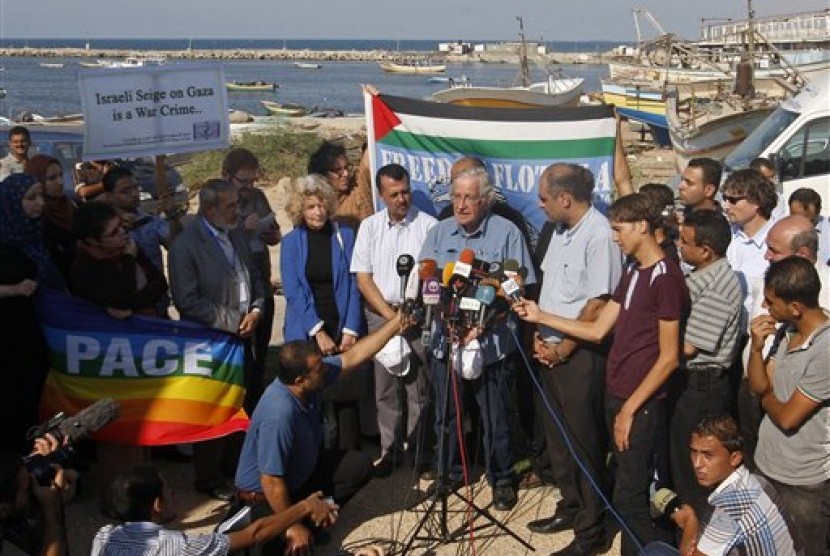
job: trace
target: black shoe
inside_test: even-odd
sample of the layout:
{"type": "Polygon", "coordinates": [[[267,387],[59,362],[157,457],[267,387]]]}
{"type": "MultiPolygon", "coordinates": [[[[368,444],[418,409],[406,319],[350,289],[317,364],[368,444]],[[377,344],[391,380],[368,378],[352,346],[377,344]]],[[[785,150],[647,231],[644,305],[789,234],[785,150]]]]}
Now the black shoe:
{"type": "Polygon", "coordinates": [[[584,541],[575,539],[568,545],[564,548],[552,553],[551,556],[595,556],[607,552],[610,547],[604,538],[588,541],[584,541]]]}
{"type": "Polygon", "coordinates": [[[214,481],[198,481],[194,482],[194,487],[197,492],[209,496],[210,498],[222,501],[229,501],[233,499],[236,491],[231,486],[220,480],[216,480],[214,481]]]}
{"type": "Polygon", "coordinates": [[[529,522],[526,527],[532,532],[539,534],[552,534],[572,529],[574,524],[574,520],[573,516],[564,514],[557,513],[550,517],[529,522]]]}
{"type": "Polygon", "coordinates": [[[495,486],[492,491],[493,505],[496,510],[503,511],[511,510],[517,504],[517,495],[516,490],[513,485],[507,484],[508,485],[495,486]]]}

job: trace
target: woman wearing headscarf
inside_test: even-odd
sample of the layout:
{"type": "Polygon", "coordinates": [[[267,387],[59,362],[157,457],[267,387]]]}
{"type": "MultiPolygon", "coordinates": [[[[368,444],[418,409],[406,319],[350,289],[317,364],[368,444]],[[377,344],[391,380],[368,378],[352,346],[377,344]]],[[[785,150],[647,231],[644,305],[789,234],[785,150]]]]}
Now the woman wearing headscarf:
{"type": "Polygon", "coordinates": [[[64,276],[68,276],[69,269],[74,256],[75,238],[70,231],[71,220],[75,209],[75,204],[66,194],[63,187],[63,168],[58,160],[50,156],[39,154],[28,159],[25,166],[25,172],[42,184],[45,203],[45,211],[43,221],[44,238],[50,253],[64,276]]]}
{"type": "Polygon", "coordinates": [[[33,296],[40,287],[64,289],[65,282],[50,258],[43,239],[41,217],[45,208],[41,184],[26,174],[12,174],[0,183],[0,352],[3,358],[0,375],[0,445],[26,454],[32,448],[25,438],[26,429],[38,423],[38,407],[47,366],[45,341],[37,317],[33,296]]]}

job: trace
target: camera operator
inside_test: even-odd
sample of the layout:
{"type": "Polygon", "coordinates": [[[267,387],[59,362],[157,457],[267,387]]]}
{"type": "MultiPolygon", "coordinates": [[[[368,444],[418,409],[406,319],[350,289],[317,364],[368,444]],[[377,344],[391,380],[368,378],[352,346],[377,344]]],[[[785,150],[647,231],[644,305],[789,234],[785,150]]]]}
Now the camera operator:
{"type": "MultiPolygon", "coordinates": [[[[681,501],[673,492],[661,488],[651,501],[658,511],[669,516],[682,531],[679,553],[685,556],[694,555],[736,554],[761,556],[772,554],[803,554],[803,546],[791,520],[781,509],[780,496],[764,478],[750,473],[743,464],[743,441],[736,423],[729,415],[708,415],[693,428],[690,443],[692,465],[699,484],[704,487],[714,489],[708,500],[713,509],[711,516],[702,523],[692,506],[681,501]]],[[[645,548],[645,555],[678,554],[678,551],[662,543],[652,543],[645,548]]]]}
{"type": "MultiPolygon", "coordinates": [[[[14,455],[14,465],[4,465],[3,482],[3,496],[0,502],[0,525],[3,531],[2,554],[38,554],[42,556],[62,556],[68,553],[63,507],[63,502],[73,495],[76,476],[75,471],[63,469],[60,465],[52,464],[55,474],[50,484],[42,485],[26,469],[20,462],[19,456],[14,455]]],[[[51,433],[35,439],[32,453],[45,457],[57,451],[62,446],[51,433]]]]}

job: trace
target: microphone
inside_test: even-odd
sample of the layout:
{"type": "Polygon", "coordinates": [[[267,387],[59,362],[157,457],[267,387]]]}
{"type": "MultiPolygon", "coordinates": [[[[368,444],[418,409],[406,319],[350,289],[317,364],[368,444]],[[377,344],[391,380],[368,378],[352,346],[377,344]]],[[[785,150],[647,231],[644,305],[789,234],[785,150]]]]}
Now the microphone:
{"type": "Polygon", "coordinates": [[[408,254],[403,254],[398,256],[396,262],[396,271],[401,280],[400,292],[401,302],[403,302],[405,298],[407,280],[415,264],[414,258],[408,254]]]}
{"type": "Polygon", "coordinates": [[[667,488],[661,488],[654,493],[651,499],[651,509],[652,516],[656,518],[662,516],[670,517],[674,512],[678,510],[683,503],[677,493],[667,488]]]}
{"type": "Polygon", "coordinates": [[[518,301],[521,297],[521,289],[517,281],[513,278],[509,278],[501,283],[501,288],[507,298],[514,302],[518,301]]]}
{"type": "Polygon", "coordinates": [[[423,282],[431,278],[435,277],[436,272],[437,268],[437,262],[433,259],[425,259],[421,261],[420,260],[418,272],[419,279],[423,282]]]}
{"type": "Polygon", "coordinates": [[[418,273],[411,272],[408,277],[404,290],[402,306],[404,307],[404,311],[408,314],[414,310],[418,298],[420,281],[418,273]]]}
{"type": "Polygon", "coordinates": [[[484,326],[484,322],[487,309],[493,302],[496,295],[496,291],[494,287],[490,285],[480,285],[476,290],[475,298],[480,302],[480,309],[478,319],[478,326],[483,329],[484,326]]]}
{"type": "Polygon", "coordinates": [[[451,279],[455,272],[455,262],[448,262],[442,270],[442,283],[444,287],[448,288],[451,279]]]}
{"type": "Polygon", "coordinates": [[[504,274],[504,267],[503,263],[499,262],[490,262],[487,271],[488,276],[497,280],[501,280],[504,274]]]}
{"type": "Polygon", "coordinates": [[[520,267],[519,263],[514,259],[506,259],[503,264],[503,273],[506,278],[515,278],[519,271],[520,267]]]}
{"type": "Polygon", "coordinates": [[[425,345],[429,345],[430,330],[432,319],[432,314],[433,308],[440,304],[440,283],[433,277],[431,276],[423,281],[421,294],[422,302],[426,309],[424,324],[423,323],[422,340],[425,345]]]}
{"type": "Polygon", "coordinates": [[[458,260],[455,265],[455,274],[468,278],[472,270],[473,263],[475,262],[475,254],[473,250],[469,249],[463,249],[459,255],[458,260]]]}

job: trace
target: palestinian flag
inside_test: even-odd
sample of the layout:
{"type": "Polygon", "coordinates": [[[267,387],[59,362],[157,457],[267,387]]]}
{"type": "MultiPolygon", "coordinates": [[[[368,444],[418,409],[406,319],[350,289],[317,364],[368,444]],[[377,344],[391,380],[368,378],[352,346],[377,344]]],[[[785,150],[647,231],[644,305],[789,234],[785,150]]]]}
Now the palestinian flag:
{"type": "MultiPolygon", "coordinates": [[[[367,93],[365,99],[372,176],[383,165],[398,162],[410,172],[414,203],[422,210],[435,215],[449,203],[448,193],[450,167],[457,158],[467,155],[483,159],[498,191],[503,195],[509,204],[520,211],[534,228],[540,229],[546,218],[538,206],[538,180],[544,169],[554,162],[571,162],[589,167],[596,177],[595,200],[600,209],[610,204],[613,187],[613,161],[616,133],[616,123],[611,106],[516,109],[466,107],[385,95],[372,96],[367,93]]],[[[382,202],[376,198],[376,206],[382,209],[382,202]]]]}
{"type": "Polygon", "coordinates": [[[187,322],[140,317],[118,320],[111,318],[98,306],[57,292],[43,291],[38,294],[39,319],[47,342],[50,367],[40,405],[45,417],[61,412],[72,415],[101,398],[112,398],[120,405],[120,416],[95,435],[96,439],[132,445],[158,445],[193,442],[215,438],[247,429],[248,419],[242,407],[245,390],[243,384],[243,347],[240,340],[226,333],[187,322]]]}

